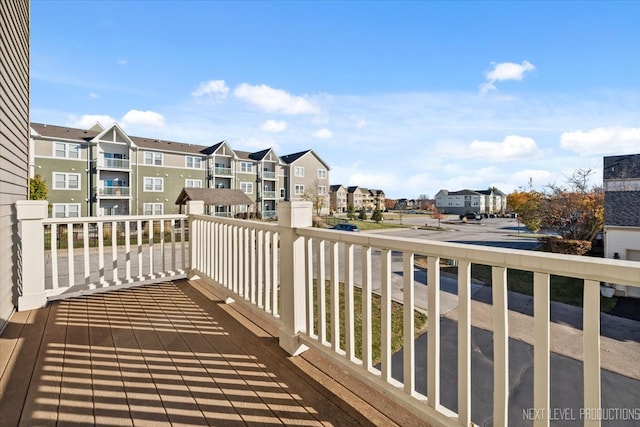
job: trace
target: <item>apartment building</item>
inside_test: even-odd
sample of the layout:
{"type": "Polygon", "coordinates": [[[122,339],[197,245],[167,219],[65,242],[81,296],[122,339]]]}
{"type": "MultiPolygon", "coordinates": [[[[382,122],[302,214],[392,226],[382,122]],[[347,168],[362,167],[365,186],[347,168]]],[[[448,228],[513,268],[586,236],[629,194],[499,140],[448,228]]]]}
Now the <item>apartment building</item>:
{"type": "Polygon", "coordinates": [[[347,206],[353,206],[356,211],[363,208],[368,211],[372,211],[376,209],[383,210],[385,209],[385,194],[383,190],[377,189],[369,189],[357,186],[350,186],[346,188],[347,194],[347,206]]]}
{"type": "Polygon", "coordinates": [[[441,189],[435,196],[435,203],[436,207],[440,212],[450,214],[480,213],[491,214],[505,213],[506,207],[507,195],[498,189],[480,190],[463,190],[451,192],[445,189],[441,189]]]}
{"type": "Polygon", "coordinates": [[[329,186],[329,166],[312,150],[307,150],[287,155],[281,156],[281,159],[284,165],[284,189],[281,196],[288,200],[305,200],[313,202],[314,213],[322,215],[328,214],[330,209],[329,186]]]}
{"type": "MultiPolygon", "coordinates": [[[[183,188],[241,189],[252,201],[252,205],[231,206],[222,201],[207,206],[207,214],[230,216],[248,212],[263,218],[275,218],[278,201],[287,198],[286,179],[288,169],[310,161],[297,153],[289,156],[298,157],[292,166],[284,161],[270,148],[253,153],[232,149],[226,140],[207,146],[128,135],[116,122],[107,128],[97,124],[87,129],[81,129],[36,123],[31,123],[31,143],[30,176],[39,175],[47,181],[52,217],[171,214],[180,212],[176,201],[183,188]]],[[[322,174],[328,182],[328,166],[320,160],[322,174]]],[[[314,154],[308,158],[320,159],[314,154]]],[[[306,167],[310,170],[312,162],[306,167]]]]}
{"type": "Polygon", "coordinates": [[[329,193],[330,199],[330,208],[332,212],[343,213],[347,211],[348,204],[347,201],[347,191],[345,187],[339,184],[337,185],[331,185],[329,193]]]}

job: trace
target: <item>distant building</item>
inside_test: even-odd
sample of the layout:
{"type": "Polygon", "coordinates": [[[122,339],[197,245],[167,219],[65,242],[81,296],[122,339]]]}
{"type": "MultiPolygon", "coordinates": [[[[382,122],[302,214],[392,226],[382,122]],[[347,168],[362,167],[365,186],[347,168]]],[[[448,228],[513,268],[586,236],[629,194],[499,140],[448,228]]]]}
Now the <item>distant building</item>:
{"type": "MultiPolygon", "coordinates": [[[[640,261],[640,154],[604,157],[603,181],[605,206],[604,211],[604,254],[606,258],[622,259],[636,261],[640,261]]],[[[616,295],[640,298],[640,289],[616,284],[616,295]]]]}
{"type": "Polygon", "coordinates": [[[312,150],[304,151],[283,156],[281,158],[284,168],[284,193],[283,195],[286,200],[304,200],[311,201],[314,206],[314,211],[322,215],[328,214],[330,208],[329,185],[329,166],[312,150]]]}
{"type": "Polygon", "coordinates": [[[345,187],[341,185],[330,185],[330,208],[332,212],[343,213],[347,211],[348,204],[347,203],[347,191],[345,187]]]}
{"type": "Polygon", "coordinates": [[[463,190],[451,192],[445,189],[441,189],[435,196],[435,206],[441,213],[450,214],[480,213],[487,214],[503,214],[506,209],[506,204],[507,196],[501,191],[496,189],[484,190],[463,190]]]}

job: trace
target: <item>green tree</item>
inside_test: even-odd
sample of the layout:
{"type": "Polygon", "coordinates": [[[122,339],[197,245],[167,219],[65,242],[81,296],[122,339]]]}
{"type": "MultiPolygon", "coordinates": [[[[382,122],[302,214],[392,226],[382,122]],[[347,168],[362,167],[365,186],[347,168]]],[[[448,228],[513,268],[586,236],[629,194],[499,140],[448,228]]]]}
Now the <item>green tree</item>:
{"type": "Polygon", "coordinates": [[[375,209],[372,214],[371,219],[377,223],[378,223],[383,220],[383,216],[380,209],[375,209]]]}
{"type": "Polygon", "coordinates": [[[367,220],[367,216],[365,208],[363,208],[365,207],[361,208],[359,212],[358,219],[362,221],[366,221],[367,220]]]}
{"type": "Polygon", "coordinates": [[[348,205],[347,210],[347,218],[351,220],[352,220],[356,218],[355,207],[352,205],[348,205]]]}
{"type": "Polygon", "coordinates": [[[48,196],[48,190],[46,182],[40,175],[36,175],[31,179],[29,181],[29,200],[46,200],[48,196]]]}

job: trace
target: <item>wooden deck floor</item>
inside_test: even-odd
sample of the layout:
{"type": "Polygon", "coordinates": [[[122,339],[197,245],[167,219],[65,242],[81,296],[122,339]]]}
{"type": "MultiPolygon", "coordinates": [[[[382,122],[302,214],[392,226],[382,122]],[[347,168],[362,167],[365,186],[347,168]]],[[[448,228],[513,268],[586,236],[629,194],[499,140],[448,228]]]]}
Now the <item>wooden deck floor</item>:
{"type": "Polygon", "coordinates": [[[65,425],[141,425],[214,425],[229,426],[252,425],[417,425],[417,420],[365,386],[334,380],[347,376],[310,351],[302,357],[289,358],[264,325],[257,326],[232,305],[225,305],[220,296],[201,283],[183,280],[55,302],[42,309],[15,314],[0,338],[0,426],[65,425]]]}

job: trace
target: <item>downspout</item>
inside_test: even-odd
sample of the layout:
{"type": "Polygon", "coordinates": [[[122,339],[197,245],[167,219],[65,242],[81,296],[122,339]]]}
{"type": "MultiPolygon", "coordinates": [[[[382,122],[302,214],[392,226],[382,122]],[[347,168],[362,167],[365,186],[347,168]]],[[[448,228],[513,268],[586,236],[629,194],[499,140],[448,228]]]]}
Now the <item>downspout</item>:
{"type": "Polygon", "coordinates": [[[91,182],[92,184],[91,176],[92,172],[91,167],[91,161],[92,153],[91,146],[90,142],[87,146],[87,174],[86,172],[87,180],[87,216],[93,216],[91,206],[92,201],[91,198],[91,182]]]}
{"type": "Polygon", "coordinates": [[[136,172],[135,176],[136,194],[136,215],[139,215],[140,210],[139,209],[139,149],[140,148],[136,147],[136,172]]]}

